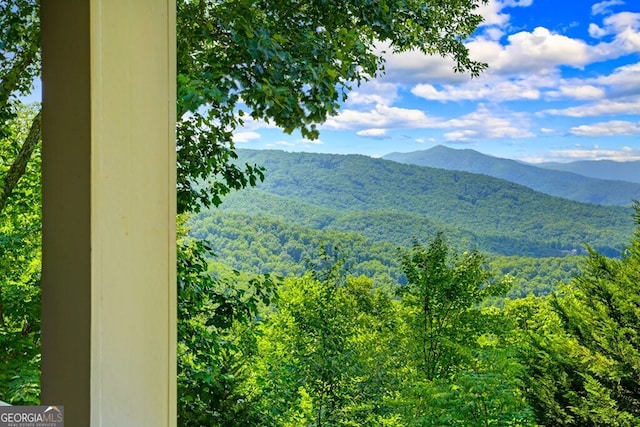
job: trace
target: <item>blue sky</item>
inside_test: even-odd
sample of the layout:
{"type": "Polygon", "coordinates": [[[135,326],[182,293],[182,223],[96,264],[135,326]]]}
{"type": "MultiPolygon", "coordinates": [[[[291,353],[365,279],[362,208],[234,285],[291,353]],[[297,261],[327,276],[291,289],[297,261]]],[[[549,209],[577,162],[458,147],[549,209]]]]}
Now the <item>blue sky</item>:
{"type": "Polygon", "coordinates": [[[533,162],[548,161],[562,162],[591,159],[640,160],[640,0],[493,0],[479,9],[485,20],[468,44],[472,58],[489,64],[489,69],[476,79],[452,73],[450,61],[413,52],[386,57],[386,74],[354,90],[338,115],[329,119],[322,127],[319,141],[308,141],[295,134],[287,135],[264,123],[248,122],[234,137],[239,148],[263,148],[332,153],[354,153],[379,156],[395,151],[404,152],[427,149],[440,143],[453,148],[470,148],[490,155],[533,162]]]}

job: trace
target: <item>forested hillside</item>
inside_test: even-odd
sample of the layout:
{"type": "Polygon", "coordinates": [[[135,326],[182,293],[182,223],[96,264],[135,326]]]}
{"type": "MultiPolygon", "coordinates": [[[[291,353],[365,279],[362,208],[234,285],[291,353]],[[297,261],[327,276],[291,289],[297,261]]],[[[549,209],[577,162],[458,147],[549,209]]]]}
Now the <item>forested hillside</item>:
{"type": "Polygon", "coordinates": [[[402,164],[391,161],[355,155],[348,156],[270,151],[241,151],[239,161],[265,166],[267,179],[255,188],[233,194],[226,198],[221,209],[276,218],[288,223],[316,229],[329,229],[347,232],[356,232],[375,241],[385,241],[397,245],[408,245],[414,240],[423,241],[437,230],[446,232],[456,248],[476,248],[485,253],[525,256],[559,256],[583,251],[586,243],[608,255],[617,256],[633,227],[632,209],[579,203],[538,193],[526,187],[488,176],[402,164]]]}
{"type": "Polygon", "coordinates": [[[390,153],[382,158],[403,163],[452,170],[456,170],[488,175],[523,185],[538,191],[551,195],[581,202],[623,206],[630,206],[633,200],[640,198],[640,169],[637,163],[619,163],[613,162],[605,163],[570,165],[550,164],[544,167],[486,155],[470,149],[457,150],[440,145],[429,149],[405,153],[390,153]],[[627,182],[619,181],[620,177],[629,178],[636,174],[636,178],[627,182]]]}
{"type": "Polygon", "coordinates": [[[481,175],[415,166],[361,156],[346,156],[266,151],[240,151],[240,161],[266,166],[266,180],[257,187],[228,195],[219,208],[204,211],[190,218],[191,235],[208,242],[216,254],[216,262],[250,274],[275,273],[285,276],[304,274],[309,264],[317,261],[319,248],[338,248],[350,274],[370,276],[376,283],[397,285],[405,280],[399,265],[399,248],[409,247],[415,242],[427,242],[439,232],[443,232],[448,246],[460,252],[476,249],[485,254],[494,273],[515,277],[510,297],[547,294],[559,283],[566,283],[575,275],[582,259],[573,255],[585,254],[586,244],[612,256],[618,256],[632,229],[632,209],[583,204],[549,196],[509,182],[481,175]]]}

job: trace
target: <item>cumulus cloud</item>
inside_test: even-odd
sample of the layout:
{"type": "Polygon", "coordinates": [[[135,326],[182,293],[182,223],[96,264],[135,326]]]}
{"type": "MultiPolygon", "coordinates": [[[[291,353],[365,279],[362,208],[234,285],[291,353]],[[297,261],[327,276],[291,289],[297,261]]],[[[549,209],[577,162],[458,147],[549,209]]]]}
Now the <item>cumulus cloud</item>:
{"type": "Polygon", "coordinates": [[[533,4],[533,0],[490,0],[487,4],[481,3],[476,12],[481,15],[484,20],[481,26],[504,26],[510,21],[510,15],[502,11],[508,7],[527,7],[533,4]]]}
{"type": "Polygon", "coordinates": [[[617,120],[612,120],[612,121],[597,123],[589,125],[582,125],[571,128],[571,133],[578,136],[597,137],[621,135],[630,136],[640,134],[640,122],[633,122],[617,120]]]}
{"type": "Polygon", "coordinates": [[[621,114],[624,115],[636,115],[639,110],[640,112],[640,98],[627,101],[618,101],[605,99],[599,102],[561,109],[550,109],[542,111],[541,115],[547,114],[580,118],[613,115],[621,114]]]}
{"type": "Polygon", "coordinates": [[[560,65],[567,65],[577,67],[582,67],[591,61],[590,48],[583,40],[573,39],[564,35],[553,33],[545,27],[537,27],[531,32],[523,31],[507,36],[507,44],[503,46],[493,41],[485,40],[477,40],[469,43],[468,47],[473,58],[480,60],[489,64],[490,69],[497,73],[510,74],[528,72],[553,68],[560,65]]]}
{"type": "Polygon", "coordinates": [[[550,98],[568,98],[578,100],[600,99],[605,96],[605,91],[603,88],[585,84],[575,84],[567,83],[566,85],[560,82],[561,86],[558,90],[546,92],[546,96],[550,98]]]}
{"type": "Polygon", "coordinates": [[[276,147],[277,148],[285,147],[295,149],[301,149],[324,144],[320,139],[311,140],[304,138],[303,139],[289,140],[279,140],[269,144],[267,144],[267,147],[272,148],[276,147]]]}
{"type": "Polygon", "coordinates": [[[530,85],[527,81],[521,80],[511,80],[483,78],[474,80],[464,85],[444,85],[441,90],[436,89],[433,85],[427,84],[421,84],[414,87],[411,91],[414,95],[430,100],[443,101],[476,100],[504,101],[521,99],[534,100],[540,98],[540,92],[537,88],[530,85]]]}
{"type": "Polygon", "coordinates": [[[426,55],[419,51],[412,50],[400,53],[390,54],[385,54],[385,74],[381,77],[381,81],[389,83],[402,84],[413,84],[425,82],[435,82],[458,83],[470,80],[470,75],[459,73],[454,73],[455,62],[449,57],[432,56],[426,55]]]}
{"type": "Polygon", "coordinates": [[[387,135],[387,131],[386,129],[378,128],[370,128],[372,129],[367,129],[359,131],[356,134],[359,136],[368,138],[379,139],[387,139],[390,137],[387,135]]]}
{"type": "Polygon", "coordinates": [[[439,123],[439,119],[428,116],[421,110],[393,107],[381,104],[377,104],[374,109],[367,111],[359,111],[351,109],[345,109],[337,115],[328,119],[323,127],[336,130],[382,128],[410,128],[412,129],[433,127],[439,123]]]}
{"type": "Polygon", "coordinates": [[[244,131],[242,132],[238,132],[233,134],[233,141],[236,143],[245,143],[249,142],[253,140],[261,139],[261,135],[259,133],[251,131],[244,131]]]}
{"type": "Polygon", "coordinates": [[[394,103],[398,98],[398,88],[397,84],[389,83],[385,83],[377,79],[375,79],[364,83],[359,87],[355,88],[349,95],[346,105],[373,105],[377,104],[390,105],[394,103]]]}
{"type": "Polygon", "coordinates": [[[597,85],[603,85],[608,87],[608,91],[610,96],[618,97],[631,96],[640,94],[640,80],[638,77],[640,74],[640,62],[623,66],[622,66],[615,69],[612,73],[594,78],[587,81],[597,85]]]}
{"type": "Polygon", "coordinates": [[[601,38],[607,35],[608,34],[606,30],[598,25],[594,23],[590,23],[588,30],[589,35],[594,38],[601,38]]]}
{"type": "Polygon", "coordinates": [[[610,12],[610,7],[617,5],[623,5],[625,1],[621,0],[606,0],[601,2],[593,4],[591,10],[592,15],[606,14],[610,12]]]}
{"type": "Polygon", "coordinates": [[[485,138],[492,139],[515,138],[524,138],[536,136],[530,130],[531,124],[528,118],[525,114],[506,111],[497,111],[488,109],[484,106],[480,106],[476,111],[454,119],[449,120],[443,123],[443,127],[456,129],[445,134],[446,139],[452,141],[466,141],[472,139],[485,138]]]}

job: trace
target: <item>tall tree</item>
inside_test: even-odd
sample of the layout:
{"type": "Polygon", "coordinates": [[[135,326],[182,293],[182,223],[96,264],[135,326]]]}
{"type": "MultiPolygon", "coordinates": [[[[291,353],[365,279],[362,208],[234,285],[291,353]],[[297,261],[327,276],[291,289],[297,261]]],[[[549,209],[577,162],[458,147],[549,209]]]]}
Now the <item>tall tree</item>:
{"type": "Polygon", "coordinates": [[[438,233],[434,240],[427,247],[417,244],[402,257],[402,267],[408,282],[398,290],[407,309],[407,320],[410,325],[411,343],[415,348],[412,353],[414,357],[414,362],[427,380],[445,376],[451,371],[465,364],[465,355],[469,353],[464,349],[486,330],[485,317],[476,306],[486,298],[503,295],[509,287],[508,281],[494,281],[491,274],[485,266],[483,257],[476,251],[460,255],[450,252],[442,234],[438,233]]]}
{"type": "Polygon", "coordinates": [[[311,272],[300,278],[290,278],[283,285],[278,305],[268,317],[262,329],[264,333],[259,341],[260,359],[257,363],[252,388],[259,396],[262,410],[274,426],[306,426],[325,427],[354,425],[365,426],[380,426],[387,417],[384,397],[395,385],[392,369],[385,369],[396,361],[386,357],[393,353],[394,345],[393,326],[395,314],[390,294],[373,288],[373,281],[364,277],[357,278],[346,276],[342,269],[342,259],[318,271],[311,272]]]}
{"type": "Polygon", "coordinates": [[[631,243],[619,259],[609,259],[591,249],[580,274],[567,286],[553,296],[548,303],[534,307],[526,321],[528,332],[522,354],[528,368],[523,377],[527,384],[526,390],[541,423],[548,425],[579,426],[640,426],[640,203],[634,205],[637,227],[631,243]]]}
{"type": "Polygon", "coordinates": [[[481,310],[480,303],[486,299],[504,295],[510,287],[510,278],[495,280],[484,263],[484,258],[476,251],[459,254],[450,250],[439,232],[428,246],[416,244],[402,256],[402,266],[408,282],[399,289],[404,327],[399,330],[403,337],[402,351],[406,364],[397,403],[406,425],[415,426],[487,426],[491,425],[518,426],[531,425],[531,415],[518,390],[518,384],[514,374],[518,372],[519,366],[505,342],[504,319],[497,309],[481,310]]]}
{"type": "Polygon", "coordinates": [[[13,150],[11,158],[6,150],[2,154],[3,164],[11,166],[0,177],[0,215],[19,180],[25,173],[27,166],[40,140],[40,113],[33,115],[29,133],[20,133],[20,140],[15,140],[19,136],[10,129],[21,108],[20,96],[30,93],[33,88],[34,79],[38,76],[40,69],[40,52],[39,3],[35,0],[7,0],[0,3],[0,139],[13,138],[15,144],[20,143],[19,150],[13,150]]]}
{"type": "MultiPolygon", "coordinates": [[[[39,402],[40,338],[40,305],[41,215],[40,211],[41,199],[40,185],[41,173],[39,143],[33,146],[34,154],[29,162],[22,166],[21,179],[14,181],[11,192],[12,196],[0,214],[0,399],[15,404],[34,404],[39,402]]],[[[38,113],[32,108],[21,108],[16,111],[17,116],[5,124],[6,137],[0,137],[0,180],[4,180],[14,169],[16,155],[21,151],[33,125],[33,117],[38,113]]]]}

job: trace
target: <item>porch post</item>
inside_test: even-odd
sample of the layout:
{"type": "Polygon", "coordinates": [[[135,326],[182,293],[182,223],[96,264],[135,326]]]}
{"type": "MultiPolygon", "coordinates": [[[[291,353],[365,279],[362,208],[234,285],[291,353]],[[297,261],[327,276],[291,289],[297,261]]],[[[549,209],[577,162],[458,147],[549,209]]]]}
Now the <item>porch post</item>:
{"type": "Polygon", "coordinates": [[[60,0],[41,2],[43,85],[43,262],[42,292],[42,405],[64,405],[66,427],[104,426],[175,427],[176,407],[175,146],[175,0],[60,0]]]}

